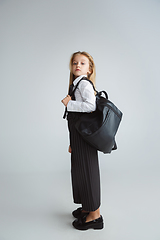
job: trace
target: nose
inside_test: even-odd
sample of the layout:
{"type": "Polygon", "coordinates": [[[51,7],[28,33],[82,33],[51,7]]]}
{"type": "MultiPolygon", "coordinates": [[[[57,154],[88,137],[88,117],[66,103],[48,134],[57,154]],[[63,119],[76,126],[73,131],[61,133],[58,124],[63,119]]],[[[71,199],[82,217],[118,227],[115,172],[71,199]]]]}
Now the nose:
{"type": "Polygon", "coordinates": [[[80,65],[80,62],[77,62],[77,67],[81,66],[80,65]]]}

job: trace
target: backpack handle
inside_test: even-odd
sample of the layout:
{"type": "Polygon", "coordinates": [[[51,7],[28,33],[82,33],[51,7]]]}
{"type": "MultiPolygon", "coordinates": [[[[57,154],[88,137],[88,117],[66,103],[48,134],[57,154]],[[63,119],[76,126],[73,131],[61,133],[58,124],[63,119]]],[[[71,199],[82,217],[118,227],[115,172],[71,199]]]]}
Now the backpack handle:
{"type": "Polygon", "coordinates": [[[104,94],[106,99],[108,99],[108,93],[107,95],[106,91],[99,91],[101,92],[97,92],[97,96],[99,97],[103,96],[101,95],[104,94]]]}

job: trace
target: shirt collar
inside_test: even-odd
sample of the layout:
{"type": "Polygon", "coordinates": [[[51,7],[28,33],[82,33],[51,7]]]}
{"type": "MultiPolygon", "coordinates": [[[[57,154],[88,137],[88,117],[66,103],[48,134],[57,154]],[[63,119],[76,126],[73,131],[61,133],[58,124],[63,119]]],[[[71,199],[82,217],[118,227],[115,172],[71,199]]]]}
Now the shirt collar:
{"type": "Polygon", "coordinates": [[[82,75],[78,77],[73,81],[73,84],[74,86],[79,82],[81,78],[86,77],[88,76],[86,75],[82,75]]]}

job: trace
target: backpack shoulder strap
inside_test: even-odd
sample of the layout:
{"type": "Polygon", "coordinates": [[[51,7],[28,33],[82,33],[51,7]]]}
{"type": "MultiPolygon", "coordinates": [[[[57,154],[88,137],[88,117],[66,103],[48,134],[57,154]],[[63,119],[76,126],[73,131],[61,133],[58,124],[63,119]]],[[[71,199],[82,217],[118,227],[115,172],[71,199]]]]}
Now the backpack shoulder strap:
{"type": "MultiPolygon", "coordinates": [[[[91,83],[91,85],[92,85],[95,92],[98,93],[98,91],[96,90],[94,85],[93,82],[86,77],[83,77],[77,84],[75,88],[77,88],[81,80],[85,80],[91,83]]],[[[74,88],[74,90],[75,90],[75,89],[74,88]]]]}
{"type": "MultiPolygon", "coordinates": [[[[80,80],[75,86],[71,92],[70,95],[72,97],[74,97],[75,90],[76,90],[80,82],[83,78],[81,79],[80,80]]],[[[67,114],[67,107],[65,107],[65,111],[63,117],[63,119],[65,119],[67,114]]]]}

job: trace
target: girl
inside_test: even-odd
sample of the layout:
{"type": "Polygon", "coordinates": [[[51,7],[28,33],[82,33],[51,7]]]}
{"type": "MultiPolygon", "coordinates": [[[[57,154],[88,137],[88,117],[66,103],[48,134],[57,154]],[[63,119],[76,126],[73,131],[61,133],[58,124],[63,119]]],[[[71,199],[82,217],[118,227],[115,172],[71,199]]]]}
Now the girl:
{"type": "Polygon", "coordinates": [[[90,82],[84,79],[82,81],[81,79],[85,77],[95,83],[95,65],[92,57],[86,52],[80,52],[80,51],[72,54],[70,61],[70,69],[69,94],[61,101],[66,107],[68,113],[67,117],[70,140],[69,152],[71,153],[71,170],[72,186],[74,203],[80,204],[83,206],[72,212],[73,216],[77,219],[72,223],[75,228],[81,230],[86,230],[90,228],[97,229],[103,229],[103,219],[100,213],[100,179],[98,157],[97,150],[92,147],[87,143],[83,139],[80,135],[75,128],[75,123],[84,112],[90,112],[95,111],[96,107],[96,101],[94,92],[93,87],[90,82]],[[71,98],[70,94],[72,93],[71,88],[74,89],[79,80],[80,82],[74,93],[74,94],[71,98]]]}

